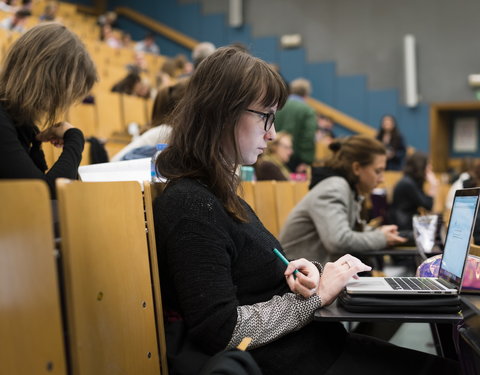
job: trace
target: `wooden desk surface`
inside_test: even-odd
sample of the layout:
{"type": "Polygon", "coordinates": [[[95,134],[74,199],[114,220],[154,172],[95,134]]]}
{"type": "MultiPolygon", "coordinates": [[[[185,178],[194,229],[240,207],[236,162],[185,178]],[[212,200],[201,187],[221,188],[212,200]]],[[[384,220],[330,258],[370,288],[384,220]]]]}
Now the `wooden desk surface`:
{"type": "Polygon", "coordinates": [[[452,314],[417,313],[363,313],[349,312],[339,306],[336,301],[333,304],[327,307],[319,309],[315,312],[314,319],[316,321],[346,321],[365,322],[369,321],[388,322],[416,322],[439,323],[449,323],[453,324],[463,319],[462,313],[452,314]]]}

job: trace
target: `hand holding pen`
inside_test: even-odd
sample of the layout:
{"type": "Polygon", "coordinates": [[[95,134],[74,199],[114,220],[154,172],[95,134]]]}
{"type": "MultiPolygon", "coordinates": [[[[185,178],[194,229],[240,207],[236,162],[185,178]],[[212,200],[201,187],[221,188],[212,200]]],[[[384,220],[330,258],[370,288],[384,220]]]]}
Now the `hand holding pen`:
{"type": "Polygon", "coordinates": [[[305,259],[299,259],[289,262],[277,249],[273,249],[274,253],[278,256],[287,267],[284,274],[286,276],[286,280],[292,292],[299,294],[306,298],[310,297],[317,292],[320,279],[320,274],[316,266],[312,263],[305,259]]]}

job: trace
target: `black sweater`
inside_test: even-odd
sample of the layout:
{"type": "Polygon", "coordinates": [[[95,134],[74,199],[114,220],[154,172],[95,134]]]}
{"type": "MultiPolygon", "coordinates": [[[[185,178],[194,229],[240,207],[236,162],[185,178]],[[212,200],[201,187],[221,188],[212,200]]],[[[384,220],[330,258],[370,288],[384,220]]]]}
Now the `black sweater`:
{"type": "MultiPolygon", "coordinates": [[[[168,187],[154,203],[155,225],[164,309],[180,314],[187,327],[191,342],[198,351],[211,355],[224,349],[230,341],[237,319],[237,306],[253,304],[269,300],[274,296],[290,292],[284,276],[285,266],[273,253],[272,248],[280,248],[280,244],[261,223],[248,205],[244,203],[248,213],[248,223],[240,223],[232,219],[227,213],[218,199],[202,184],[194,180],[184,179],[168,187]]],[[[312,323],[251,352],[265,374],[306,373],[310,371],[319,374],[339,355],[345,338],[345,332],[341,324],[331,323],[324,324],[312,323]]],[[[172,368],[172,374],[178,373],[172,368]]],[[[167,350],[171,343],[167,342],[167,350]]]]}
{"type": "Polygon", "coordinates": [[[35,138],[39,131],[38,127],[32,124],[22,125],[15,124],[0,103],[0,179],[41,179],[47,182],[51,193],[52,198],[56,198],[55,189],[55,179],[61,177],[73,179],[77,178],[77,171],[81,160],[81,156],[85,142],[82,132],[78,129],[70,129],[65,132],[63,150],[59,158],[46,174],[47,166],[44,154],[41,148],[41,142],[37,141],[35,138]]]}
{"type": "Polygon", "coordinates": [[[397,184],[394,189],[392,205],[389,209],[389,218],[391,223],[397,225],[399,230],[412,230],[412,220],[414,215],[418,213],[418,208],[422,207],[427,210],[431,210],[433,206],[433,198],[425,194],[423,187],[418,185],[410,176],[405,175],[397,184]]]}

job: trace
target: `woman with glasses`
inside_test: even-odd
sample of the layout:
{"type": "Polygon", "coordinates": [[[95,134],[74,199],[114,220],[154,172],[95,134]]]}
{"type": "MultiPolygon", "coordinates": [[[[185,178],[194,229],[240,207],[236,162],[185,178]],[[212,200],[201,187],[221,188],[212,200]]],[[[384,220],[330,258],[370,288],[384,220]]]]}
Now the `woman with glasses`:
{"type": "Polygon", "coordinates": [[[333,154],[326,162],[325,167],[315,168],[312,172],[311,190],[289,215],[280,235],[280,243],[291,258],[302,257],[320,262],[335,261],[349,251],[365,253],[405,242],[398,234],[396,225],[386,225],[370,231],[361,218],[362,205],[364,200],[379,183],[383,182],[386,160],[386,149],[380,142],[370,137],[356,135],[332,142],[329,147],[333,154]]]}
{"type": "MultiPolygon", "coordinates": [[[[155,226],[162,290],[163,305],[166,317],[167,345],[170,372],[176,374],[199,374],[204,363],[214,354],[237,346],[244,337],[252,337],[249,351],[265,374],[293,374],[362,373],[389,373],[385,361],[397,362],[403,373],[414,373],[406,364],[424,362],[427,357],[433,365],[444,365],[438,358],[369,339],[350,336],[341,323],[312,323],[315,310],[332,303],[351,277],[370,268],[348,254],[336,262],[319,266],[304,259],[294,260],[286,267],[273,250],[281,250],[279,242],[265,228],[251,209],[236,193],[239,181],[236,173],[237,165],[252,165],[267,147],[267,142],[275,138],[274,114],[286,101],[286,88],[280,76],[264,62],[235,48],[225,47],[219,49],[204,60],[191,76],[186,93],[174,111],[172,136],[168,148],[161,153],[157,161],[158,171],[168,179],[167,187],[154,203],[155,226]]],[[[451,364],[437,369],[445,368],[455,373],[456,366],[451,364]]]]}
{"type": "Polygon", "coordinates": [[[269,143],[265,152],[259,159],[255,166],[255,172],[257,180],[270,180],[285,181],[290,180],[290,176],[291,172],[288,168],[286,164],[289,160],[293,152],[291,135],[285,132],[278,132],[275,139],[269,143]]]}

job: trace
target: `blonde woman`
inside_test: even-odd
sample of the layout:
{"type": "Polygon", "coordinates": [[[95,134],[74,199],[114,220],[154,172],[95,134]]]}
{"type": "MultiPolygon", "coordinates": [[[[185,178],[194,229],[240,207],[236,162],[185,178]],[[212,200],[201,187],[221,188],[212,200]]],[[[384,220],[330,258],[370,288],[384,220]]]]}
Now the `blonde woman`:
{"type": "Polygon", "coordinates": [[[8,179],[21,178],[42,179],[48,183],[52,197],[55,197],[55,179],[61,177],[76,178],[84,143],[83,133],[67,122],[56,122],[74,102],[81,100],[87,95],[97,79],[96,69],[84,46],[78,37],[61,24],[53,23],[45,23],[31,29],[20,37],[10,50],[3,64],[3,68],[0,74],[0,178],[8,179]],[[41,146],[42,142],[50,142],[59,147],[63,147],[63,151],[55,164],[48,169],[41,146]]]}
{"type": "Polygon", "coordinates": [[[292,139],[291,135],[285,132],[278,132],[276,138],[268,144],[265,154],[260,158],[255,167],[255,171],[257,180],[270,180],[285,181],[290,179],[290,173],[291,173],[286,164],[288,162],[293,151],[292,144],[292,139]]]}

